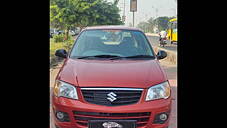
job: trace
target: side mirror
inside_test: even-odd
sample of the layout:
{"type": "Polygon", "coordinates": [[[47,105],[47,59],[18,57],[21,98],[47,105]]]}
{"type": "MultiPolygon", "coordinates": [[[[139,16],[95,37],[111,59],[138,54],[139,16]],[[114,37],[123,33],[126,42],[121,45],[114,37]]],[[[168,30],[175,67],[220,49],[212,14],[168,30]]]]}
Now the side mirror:
{"type": "Polygon", "coordinates": [[[163,59],[167,57],[167,53],[165,51],[161,50],[159,52],[158,50],[157,58],[160,59],[158,60],[163,59]]]}
{"type": "Polygon", "coordinates": [[[56,56],[60,57],[65,58],[67,57],[67,53],[66,50],[62,49],[58,49],[57,51],[56,49],[55,56],[56,56]]]}

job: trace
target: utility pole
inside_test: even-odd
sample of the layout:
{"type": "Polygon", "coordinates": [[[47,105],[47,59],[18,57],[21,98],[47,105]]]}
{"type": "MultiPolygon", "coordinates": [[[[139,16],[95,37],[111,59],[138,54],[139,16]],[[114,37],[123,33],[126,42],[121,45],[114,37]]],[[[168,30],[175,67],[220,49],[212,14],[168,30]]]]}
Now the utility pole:
{"type": "Polygon", "coordinates": [[[125,0],[123,2],[123,3],[120,4],[123,6],[120,7],[123,13],[122,14],[122,20],[125,24],[126,16],[125,14],[126,10],[125,12],[126,8],[125,10],[127,4],[126,4],[125,0]]]}
{"type": "Polygon", "coordinates": [[[134,13],[135,12],[137,11],[137,0],[130,0],[130,11],[133,12],[133,28],[134,26],[134,16],[135,18],[134,13]]]}
{"type": "Polygon", "coordinates": [[[123,22],[125,23],[126,18],[125,13],[125,0],[124,0],[124,4],[123,11],[123,22]]]}
{"type": "Polygon", "coordinates": [[[134,10],[133,12],[133,28],[134,26],[134,10]]]}
{"type": "Polygon", "coordinates": [[[124,1],[124,5],[123,16],[125,16],[125,0],[124,1]]]}

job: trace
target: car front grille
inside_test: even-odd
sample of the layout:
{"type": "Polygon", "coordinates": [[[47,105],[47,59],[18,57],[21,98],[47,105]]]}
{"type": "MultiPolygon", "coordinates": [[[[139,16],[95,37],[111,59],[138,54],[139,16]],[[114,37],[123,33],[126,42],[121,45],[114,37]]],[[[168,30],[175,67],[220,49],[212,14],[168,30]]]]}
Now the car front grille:
{"type": "Polygon", "coordinates": [[[137,128],[146,126],[149,120],[149,118],[151,114],[150,112],[146,112],[132,113],[111,113],[93,112],[87,112],[77,111],[73,111],[74,117],[75,120],[77,124],[86,127],[88,127],[88,124],[89,120],[136,120],[136,122],[137,128]]]}
{"type": "Polygon", "coordinates": [[[93,104],[108,106],[116,106],[133,104],[137,103],[140,99],[143,89],[124,88],[81,88],[82,93],[85,100],[86,101],[93,104]],[[110,100],[112,99],[113,101],[110,100]]]}

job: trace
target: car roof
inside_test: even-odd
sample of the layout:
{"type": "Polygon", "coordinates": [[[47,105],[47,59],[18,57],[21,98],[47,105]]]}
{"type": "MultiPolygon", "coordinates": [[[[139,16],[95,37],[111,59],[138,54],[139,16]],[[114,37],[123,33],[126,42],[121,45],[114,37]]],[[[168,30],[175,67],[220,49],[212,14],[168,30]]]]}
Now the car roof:
{"type": "Polygon", "coordinates": [[[110,25],[106,26],[107,25],[103,26],[93,26],[87,27],[83,30],[91,30],[104,29],[114,29],[127,30],[133,30],[142,31],[140,29],[133,27],[129,27],[117,25],[110,25]]]}

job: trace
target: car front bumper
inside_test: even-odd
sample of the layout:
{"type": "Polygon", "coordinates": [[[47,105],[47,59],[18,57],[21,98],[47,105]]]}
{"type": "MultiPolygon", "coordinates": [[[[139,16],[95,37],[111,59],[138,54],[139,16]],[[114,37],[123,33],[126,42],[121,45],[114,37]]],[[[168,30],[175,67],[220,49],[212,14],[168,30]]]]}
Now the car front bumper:
{"type": "Polygon", "coordinates": [[[70,99],[61,97],[57,97],[53,96],[52,99],[52,103],[53,103],[52,107],[53,111],[54,124],[59,128],[88,128],[87,121],[79,120],[82,122],[77,122],[80,121],[76,118],[82,118],[78,116],[82,116],[84,118],[90,118],[98,120],[101,118],[112,119],[116,120],[138,118],[136,119],[141,118],[141,122],[137,122],[137,123],[141,124],[136,127],[139,128],[165,128],[168,126],[171,108],[171,98],[151,101],[146,102],[144,101],[139,101],[138,103],[130,105],[118,106],[114,106],[114,107],[98,105],[88,103],[83,101],[70,99]],[[76,111],[82,112],[97,113],[119,113],[123,114],[130,113],[144,113],[146,112],[151,114],[149,116],[145,116],[127,117],[128,116],[120,117],[102,117],[95,115],[91,116],[87,115],[78,115],[73,112],[76,111]],[[165,112],[169,113],[168,118],[163,124],[155,124],[153,123],[155,116],[155,115],[165,112]],[[68,113],[70,121],[71,122],[61,122],[56,118],[55,113],[56,111],[60,111],[68,113]],[[147,117],[146,119],[144,118],[147,117]]]}

